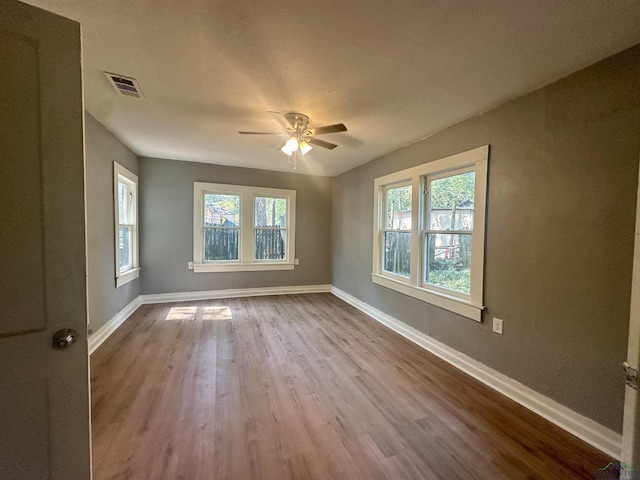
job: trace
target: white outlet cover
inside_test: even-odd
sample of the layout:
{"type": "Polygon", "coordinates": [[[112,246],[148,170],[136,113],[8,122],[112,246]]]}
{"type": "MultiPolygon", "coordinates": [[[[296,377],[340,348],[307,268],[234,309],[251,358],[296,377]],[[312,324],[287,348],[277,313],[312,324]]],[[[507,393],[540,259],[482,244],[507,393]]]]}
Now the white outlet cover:
{"type": "Polygon", "coordinates": [[[493,317],[493,332],[499,334],[503,335],[503,320],[498,318],[493,317]]]}

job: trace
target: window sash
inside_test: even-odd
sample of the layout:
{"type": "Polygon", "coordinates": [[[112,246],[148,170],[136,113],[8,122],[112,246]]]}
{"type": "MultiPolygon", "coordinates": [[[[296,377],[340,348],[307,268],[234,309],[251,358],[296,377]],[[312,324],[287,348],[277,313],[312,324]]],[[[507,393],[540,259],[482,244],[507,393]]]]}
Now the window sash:
{"type": "Polygon", "coordinates": [[[287,249],[286,243],[287,241],[287,228],[254,227],[254,237],[253,260],[259,262],[282,261],[286,259],[287,249]],[[258,252],[264,252],[267,251],[266,258],[259,258],[258,252]],[[272,231],[271,235],[265,234],[272,231]],[[279,235],[273,235],[276,231],[279,235]],[[279,243],[278,238],[283,241],[279,243]],[[261,237],[260,241],[257,239],[261,237]]]}
{"type": "Polygon", "coordinates": [[[441,234],[462,235],[471,235],[473,234],[473,230],[422,230],[423,233],[432,234],[441,234]]]}
{"type": "MultiPolygon", "coordinates": [[[[262,195],[257,193],[253,195],[253,210],[254,208],[253,221],[254,229],[265,228],[274,228],[287,229],[288,222],[289,218],[289,199],[287,196],[275,195],[262,195]],[[285,200],[285,216],[284,225],[260,226],[258,225],[257,210],[257,201],[260,197],[266,200],[285,200]]],[[[275,223],[275,219],[272,218],[272,223],[275,223]]],[[[266,213],[268,217],[268,212],[266,212],[266,213]]]]}
{"type": "Polygon", "coordinates": [[[241,192],[231,191],[224,190],[226,191],[203,191],[201,197],[202,206],[201,207],[202,212],[201,223],[203,227],[210,228],[206,224],[207,213],[206,206],[206,199],[207,195],[217,195],[229,197],[238,197],[238,214],[237,224],[234,226],[218,225],[213,227],[218,228],[242,228],[243,224],[243,196],[241,192]]]}
{"type": "MultiPolygon", "coordinates": [[[[383,206],[384,210],[383,214],[385,219],[381,225],[381,228],[387,230],[393,230],[398,231],[398,229],[389,228],[388,219],[388,214],[389,191],[406,187],[412,187],[412,182],[404,181],[392,184],[383,186],[384,191],[383,200],[384,204],[383,206]]],[[[413,204],[410,208],[411,209],[405,210],[413,214],[413,204]]],[[[411,195],[413,199],[413,188],[411,195]]]]}
{"type": "MultiPolygon", "coordinates": [[[[423,227],[424,230],[430,230],[432,210],[431,205],[431,198],[430,194],[432,182],[446,178],[453,177],[476,171],[476,165],[471,165],[471,166],[456,168],[448,171],[431,173],[422,177],[423,189],[424,196],[423,201],[424,209],[422,217],[423,227]]],[[[449,229],[439,230],[442,231],[449,229]]]]}
{"type": "MultiPolygon", "coordinates": [[[[385,229],[381,231],[380,245],[381,267],[385,274],[393,276],[397,280],[403,282],[409,282],[412,271],[411,262],[412,257],[411,252],[411,230],[401,230],[385,229]],[[399,234],[409,235],[409,240],[407,243],[408,250],[405,255],[409,258],[407,259],[400,259],[400,265],[408,263],[408,268],[407,275],[404,275],[398,272],[386,268],[386,264],[388,263],[388,258],[386,257],[387,249],[387,233],[399,234]]],[[[401,256],[404,252],[399,252],[401,256]]],[[[398,238],[400,238],[398,234],[398,238]]]]}
{"type": "Polygon", "coordinates": [[[130,198],[129,191],[129,187],[127,183],[123,182],[121,177],[119,175],[118,182],[118,216],[119,224],[129,223],[129,217],[128,213],[130,208],[130,202],[127,200],[130,198]]]}
{"type": "Polygon", "coordinates": [[[131,224],[121,224],[119,226],[119,251],[126,250],[126,258],[129,260],[123,264],[123,256],[120,252],[119,261],[119,269],[120,273],[124,273],[134,268],[133,249],[134,245],[133,238],[133,230],[134,226],[131,224]],[[122,230],[126,230],[126,234],[122,235],[122,230]],[[121,248],[120,242],[124,243],[121,248]]]}
{"type": "MultiPolygon", "coordinates": [[[[420,281],[423,288],[433,289],[446,294],[462,298],[468,298],[472,292],[467,293],[456,289],[446,287],[426,281],[427,272],[429,271],[428,266],[429,259],[426,250],[428,247],[428,235],[455,235],[466,236],[471,239],[470,245],[471,259],[473,255],[473,236],[472,232],[466,231],[459,231],[423,230],[421,237],[421,256],[422,256],[420,281]]],[[[471,278],[473,278],[472,266],[469,267],[471,278]]]]}
{"type": "MultiPolygon", "coordinates": [[[[204,263],[218,263],[222,262],[227,263],[238,263],[240,259],[241,231],[241,227],[223,227],[213,226],[215,227],[204,226],[202,231],[203,239],[203,247],[202,258],[204,263]],[[225,248],[228,253],[235,253],[235,258],[206,259],[208,245],[212,251],[224,252],[225,248]],[[207,245],[207,231],[214,232],[226,232],[223,240],[221,244],[215,244],[207,245]],[[233,232],[237,232],[237,235],[228,235],[233,232]]],[[[233,257],[233,255],[228,256],[233,257]]]]}

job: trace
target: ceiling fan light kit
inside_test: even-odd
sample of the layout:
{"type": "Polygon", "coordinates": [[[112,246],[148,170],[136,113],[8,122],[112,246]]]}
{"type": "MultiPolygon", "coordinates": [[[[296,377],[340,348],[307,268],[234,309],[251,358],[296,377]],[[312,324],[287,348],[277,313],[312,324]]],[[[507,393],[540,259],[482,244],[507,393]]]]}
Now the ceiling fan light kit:
{"type": "Polygon", "coordinates": [[[297,139],[293,136],[291,136],[286,142],[284,146],[281,149],[281,151],[288,155],[292,155],[294,152],[298,150],[299,146],[298,139],[297,139]]]}
{"type": "Polygon", "coordinates": [[[304,140],[299,143],[299,147],[300,151],[303,156],[311,150],[313,148],[304,140]]]}
{"type": "Polygon", "coordinates": [[[331,150],[337,147],[337,144],[328,142],[314,138],[315,135],[343,132],[347,131],[346,126],[342,123],[308,129],[309,116],[295,112],[290,112],[283,115],[283,116],[291,126],[286,129],[286,133],[239,131],[240,134],[262,135],[289,136],[289,138],[280,149],[284,153],[289,156],[289,164],[291,165],[293,157],[293,167],[296,171],[297,155],[298,150],[303,156],[313,148],[310,144],[331,150]]]}

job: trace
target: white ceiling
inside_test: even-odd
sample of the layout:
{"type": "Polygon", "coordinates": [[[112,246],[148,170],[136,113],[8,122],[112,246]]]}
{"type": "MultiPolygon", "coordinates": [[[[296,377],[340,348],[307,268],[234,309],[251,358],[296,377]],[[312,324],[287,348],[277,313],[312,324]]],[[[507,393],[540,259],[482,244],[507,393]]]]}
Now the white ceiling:
{"type": "Polygon", "coordinates": [[[27,0],[33,4],[79,21],[83,25],[86,109],[138,155],[288,171],[287,157],[281,151],[282,137],[240,136],[238,130],[282,131],[282,127],[268,111],[298,111],[310,116],[310,127],[342,122],[350,131],[318,137],[340,145],[331,151],[316,147],[298,163],[298,173],[334,176],[548,83],[640,42],[640,2],[636,0],[327,0],[314,1],[268,0],[27,0]],[[144,101],[118,96],[104,77],[103,70],[137,78],[146,97],[144,101]]]}

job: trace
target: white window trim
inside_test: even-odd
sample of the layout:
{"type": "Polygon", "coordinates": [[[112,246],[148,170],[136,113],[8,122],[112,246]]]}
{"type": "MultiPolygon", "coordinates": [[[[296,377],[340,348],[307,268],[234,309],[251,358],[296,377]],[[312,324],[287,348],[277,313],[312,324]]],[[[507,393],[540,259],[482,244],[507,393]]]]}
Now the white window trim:
{"type": "Polygon", "coordinates": [[[116,162],[114,162],[113,167],[114,214],[114,236],[115,258],[115,278],[116,288],[130,282],[139,277],[140,268],[139,263],[138,208],[138,178],[135,174],[116,162]],[[119,229],[119,206],[118,202],[119,198],[118,187],[119,176],[132,185],[132,190],[135,201],[134,200],[133,214],[135,221],[133,226],[132,243],[132,268],[123,272],[120,271],[119,229]]]}
{"type": "Polygon", "coordinates": [[[193,253],[193,272],[199,273],[245,271],[259,271],[294,270],[295,242],[296,190],[292,190],[199,182],[194,182],[193,253]],[[240,231],[239,260],[225,261],[203,261],[203,232],[204,205],[203,196],[207,193],[237,194],[241,196],[240,209],[240,231]],[[260,196],[283,198],[287,200],[288,217],[286,247],[286,254],[283,260],[254,260],[255,245],[254,222],[255,198],[260,196]]]}
{"type": "Polygon", "coordinates": [[[479,322],[481,321],[481,313],[484,308],[483,299],[485,223],[487,170],[489,146],[485,145],[474,149],[374,179],[374,211],[372,281],[377,284],[453,312],[479,322]],[[423,270],[422,236],[423,216],[423,178],[428,175],[440,174],[449,171],[453,172],[466,167],[473,167],[475,171],[474,227],[472,241],[471,291],[470,295],[450,293],[436,287],[432,288],[422,282],[423,270]],[[395,184],[412,184],[412,215],[410,275],[408,279],[402,278],[384,271],[382,267],[382,250],[381,231],[385,224],[384,188],[395,184]]]}

